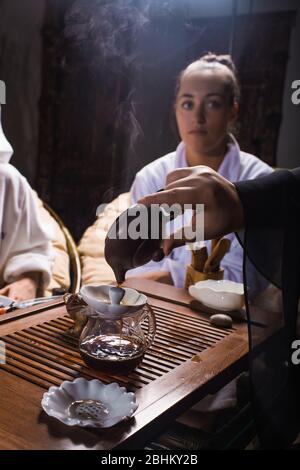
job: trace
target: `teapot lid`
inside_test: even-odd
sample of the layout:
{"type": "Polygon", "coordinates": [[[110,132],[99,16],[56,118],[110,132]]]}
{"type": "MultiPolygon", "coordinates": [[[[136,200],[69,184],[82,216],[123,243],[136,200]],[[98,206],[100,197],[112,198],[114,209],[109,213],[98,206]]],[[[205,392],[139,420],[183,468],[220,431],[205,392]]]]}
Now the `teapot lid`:
{"type": "Polygon", "coordinates": [[[124,295],[120,303],[112,303],[111,290],[116,288],[112,285],[83,285],[80,290],[80,294],[87,305],[91,307],[98,316],[115,319],[125,316],[129,316],[142,309],[147,304],[147,297],[136,290],[131,288],[123,287],[124,295]]]}

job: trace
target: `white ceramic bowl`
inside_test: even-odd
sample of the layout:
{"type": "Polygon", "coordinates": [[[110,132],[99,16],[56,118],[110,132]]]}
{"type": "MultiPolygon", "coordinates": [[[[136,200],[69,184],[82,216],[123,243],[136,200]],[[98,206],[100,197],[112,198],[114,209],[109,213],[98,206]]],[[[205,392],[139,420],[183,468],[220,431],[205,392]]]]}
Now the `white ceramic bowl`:
{"type": "Polygon", "coordinates": [[[100,315],[107,316],[118,316],[129,315],[141,309],[147,302],[147,297],[134,289],[124,287],[125,293],[121,303],[117,305],[110,303],[109,293],[110,285],[85,285],[80,288],[80,293],[84,301],[100,315]]]}
{"type": "Polygon", "coordinates": [[[203,280],[205,281],[200,281],[189,287],[189,291],[190,295],[207,307],[214,308],[223,311],[227,311],[238,310],[242,308],[244,304],[244,287],[242,283],[238,283],[228,280],[203,280]]]}
{"type": "Polygon", "coordinates": [[[97,379],[89,380],[82,378],[78,378],[71,382],[67,381],[63,382],[59,387],[52,386],[44,395],[41,403],[44,410],[48,415],[56,418],[65,424],[71,426],[95,427],[106,428],[110,427],[123,420],[132,416],[138,406],[136,402],[135,394],[131,392],[127,392],[125,388],[120,386],[116,383],[104,384],[97,379]]]}

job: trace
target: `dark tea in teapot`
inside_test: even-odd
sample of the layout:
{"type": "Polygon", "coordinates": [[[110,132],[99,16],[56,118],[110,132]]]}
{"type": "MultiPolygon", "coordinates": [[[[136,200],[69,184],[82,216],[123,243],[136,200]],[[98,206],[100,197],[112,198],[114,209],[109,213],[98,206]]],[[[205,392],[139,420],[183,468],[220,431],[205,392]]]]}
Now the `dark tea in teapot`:
{"type": "MultiPolygon", "coordinates": [[[[127,374],[138,366],[154,338],[156,327],[155,314],[147,303],[147,296],[131,288],[107,285],[85,285],[81,287],[80,293],[74,296],[79,299],[76,307],[83,305],[79,312],[83,314],[87,321],[79,340],[79,351],[85,363],[91,367],[112,374],[127,374]]],[[[74,300],[69,298],[65,298],[67,310],[71,315],[74,300]]]]}
{"type": "Polygon", "coordinates": [[[143,359],[144,351],[144,346],[142,342],[136,338],[121,336],[103,335],[96,337],[88,338],[81,342],[80,353],[84,361],[93,368],[112,374],[126,374],[134,370],[143,359]]]}

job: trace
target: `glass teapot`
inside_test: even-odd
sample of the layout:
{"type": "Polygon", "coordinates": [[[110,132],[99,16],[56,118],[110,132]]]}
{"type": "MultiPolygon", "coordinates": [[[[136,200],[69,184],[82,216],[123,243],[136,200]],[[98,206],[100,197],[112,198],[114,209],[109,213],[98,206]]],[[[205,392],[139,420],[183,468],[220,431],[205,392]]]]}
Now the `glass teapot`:
{"type": "MultiPolygon", "coordinates": [[[[126,374],[135,369],[142,360],[145,353],[153,341],[156,329],[156,323],[153,311],[147,303],[147,297],[132,288],[118,288],[108,285],[101,285],[97,286],[87,285],[81,288],[80,293],[77,297],[77,306],[80,299],[82,306],[79,314],[87,316],[87,322],[79,338],[79,351],[86,364],[94,368],[110,373],[126,374]],[[123,291],[120,298],[114,298],[113,293],[117,293],[123,291]]],[[[74,295],[72,298],[66,299],[66,306],[69,313],[74,302],[74,295]]]]}

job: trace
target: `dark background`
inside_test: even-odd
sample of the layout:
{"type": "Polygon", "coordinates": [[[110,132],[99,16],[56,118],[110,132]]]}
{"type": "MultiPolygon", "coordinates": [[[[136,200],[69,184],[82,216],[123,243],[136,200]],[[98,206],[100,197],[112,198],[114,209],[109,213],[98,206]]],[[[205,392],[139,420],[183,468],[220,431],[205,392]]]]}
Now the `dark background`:
{"type": "Polygon", "coordinates": [[[164,2],[123,0],[26,0],[19,2],[0,0],[0,79],[5,81],[7,90],[6,105],[2,107],[4,130],[15,151],[12,163],[26,176],[42,198],[60,215],[77,240],[89,224],[93,222],[97,206],[129,188],[135,173],[145,164],[174,149],[178,142],[172,111],[176,76],[186,65],[208,51],[219,53],[231,52],[238,68],[241,87],[241,106],[236,132],[241,148],[258,156],[271,165],[284,166],[278,158],[278,142],[282,122],[284,95],[291,48],[291,35],[296,22],[297,12],[294,8],[278,11],[258,12],[250,1],[227,2],[225,14],[222,8],[225,2],[214,0],[215,12],[207,16],[199,0],[197,9],[196,2],[182,0],[164,2]],[[239,11],[241,4],[248,6],[245,11],[239,11]]]}

